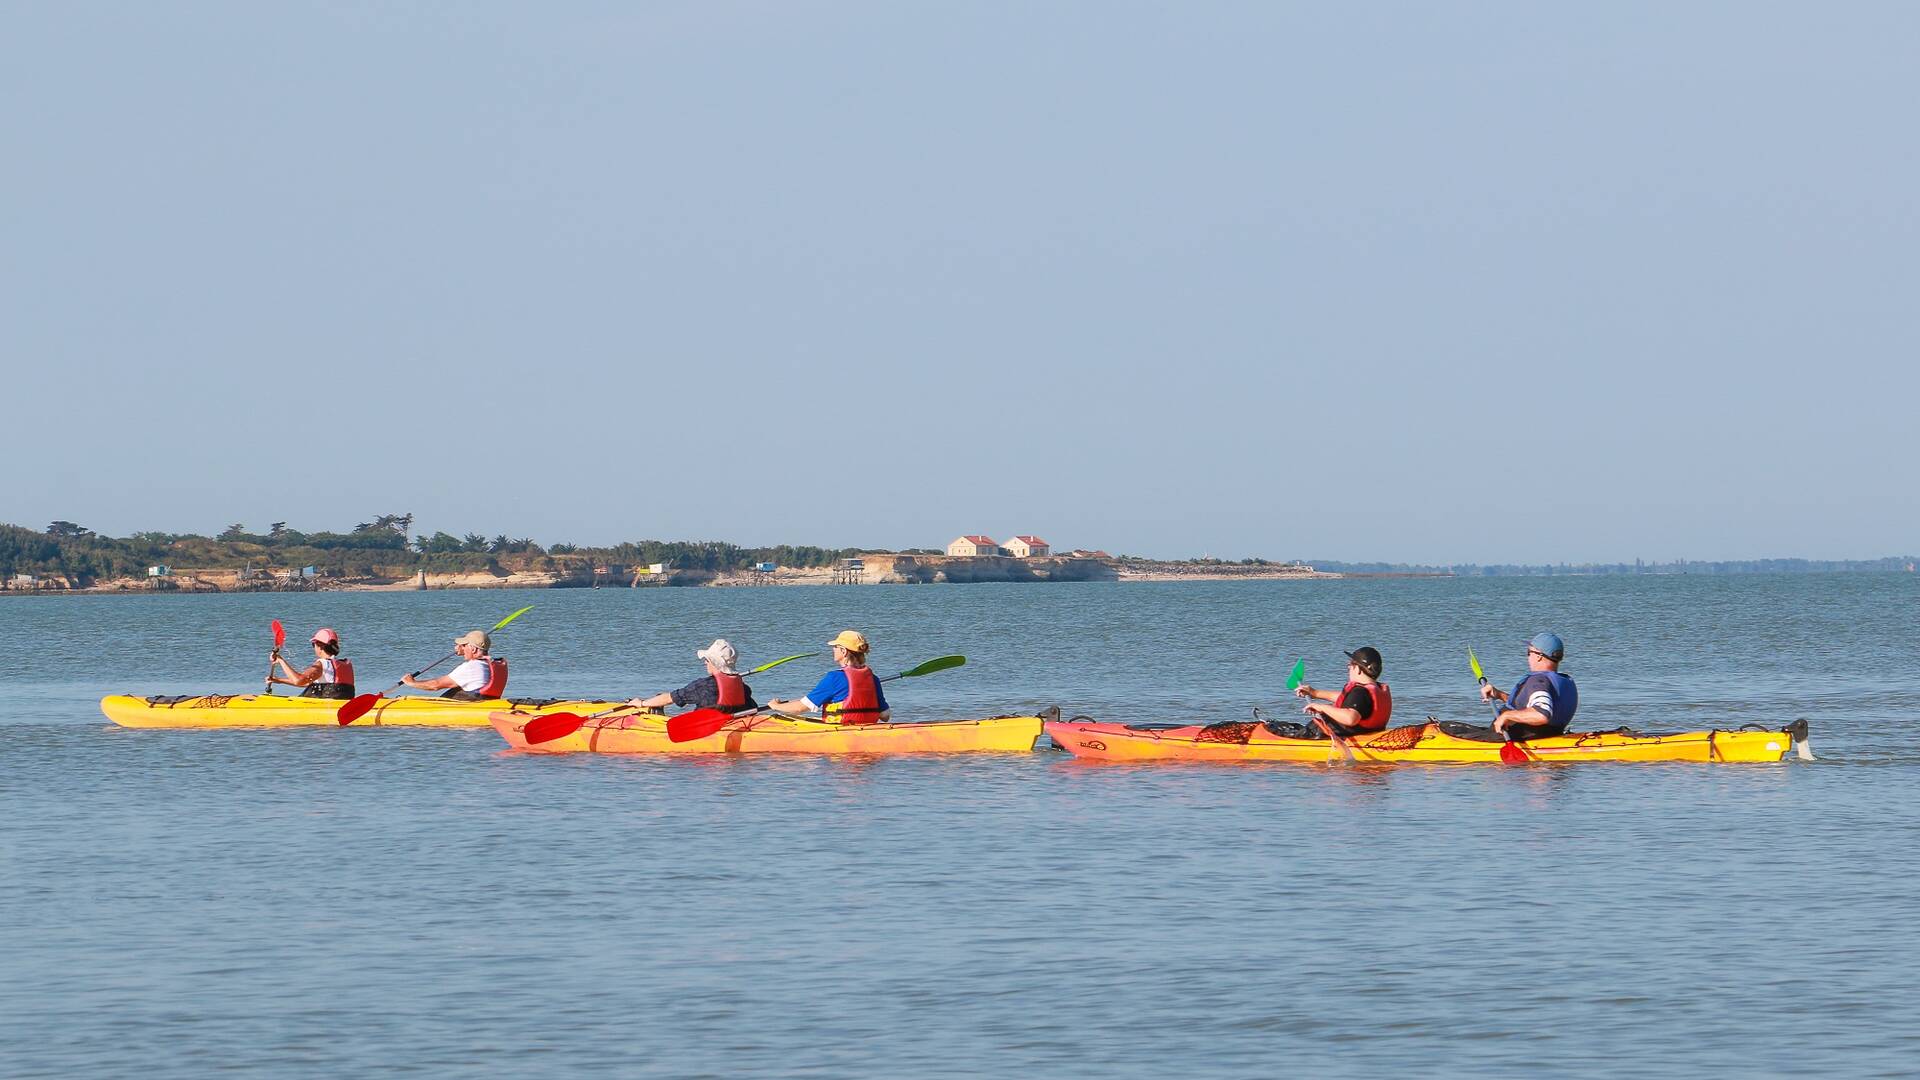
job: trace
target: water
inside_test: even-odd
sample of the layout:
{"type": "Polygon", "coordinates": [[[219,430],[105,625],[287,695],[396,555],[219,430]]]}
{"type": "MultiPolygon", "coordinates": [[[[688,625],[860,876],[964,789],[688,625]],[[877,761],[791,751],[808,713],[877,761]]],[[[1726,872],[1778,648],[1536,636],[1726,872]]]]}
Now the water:
{"type": "MultiPolygon", "coordinates": [[[[1907,803],[1920,769],[1913,576],[1440,580],[0,599],[0,923],[0,1076],[263,1075],[1062,1076],[1690,1073],[1913,1075],[1920,1057],[1914,888],[1920,833],[1907,803]],[[364,682],[375,688],[527,602],[537,606],[501,636],[517,694],[625,696],[679,686],[699,672],[692,651],[727,635],[750,664],[813,648],[845,625],[869,634],[882,675],[957,651],[968,666],[889,687],[902,719],[1019,711],[1050,705],[1111,720],[1237,719],[1269,706],[1295,655],[1322,684],[1341,676],[1340,648],[1380,647],[1400,718],[1481,716],[1463,654],[1470,643],[1503,685],[1520,674],[1525,637],[1545,626],[1565,636],[1586,723],[1664,728],[1810,719],[1819,763],[1418,769],[1087,765],[1060,754],[872,760],[757,757],[723,760],[512,757],[492,732],[372,729],[223,732],[121,731],[97,713],[101,693],[257,689],[274,616],[299,640],[322,623],[341,629],[364,682]]],[[[800,694],[821,669],[809,660],[755,678],[760,693],[800,694]]]]}

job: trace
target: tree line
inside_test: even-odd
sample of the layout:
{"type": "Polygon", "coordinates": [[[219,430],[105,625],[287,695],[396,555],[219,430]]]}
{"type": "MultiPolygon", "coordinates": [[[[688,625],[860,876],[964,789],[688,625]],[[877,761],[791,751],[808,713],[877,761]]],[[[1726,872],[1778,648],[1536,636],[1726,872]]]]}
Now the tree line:
{"type": "Polygon", "coordinates": [[[531,538],[469,532],[460,536],[441,531],[411,537],[412,514],[385,514],[356,525],[352,530],[306,532],[275,521],[259,532],[236,522],[214,536],[146,531],[119,538],[105,537],[73,521],[54,521],[43,532],[15,525],[0,525],[0,577],[62,575],[82,584],[118,577],[141,576],[154,564],[207,570],[267,566],[285,569],[312,566],[334,577],[400,576],[418,570],[480,570],[504,558],[528,570],[561,570],[582,565],[664,565],[673,570],[741,571],[761,562],[800,568],[830,566],[863,550],[801,546],[745,547],[717,541],[629,541],[608,548],[561,543],[543,545],[531,538]]]}

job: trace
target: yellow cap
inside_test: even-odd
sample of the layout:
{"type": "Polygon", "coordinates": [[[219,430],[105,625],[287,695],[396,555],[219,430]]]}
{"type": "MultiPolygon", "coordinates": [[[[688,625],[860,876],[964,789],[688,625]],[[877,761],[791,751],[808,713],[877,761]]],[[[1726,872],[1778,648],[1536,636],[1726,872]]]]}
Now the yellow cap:
{"type": "Polygon", "coordinates": [[[831,646],[841,647],[858,654],[865,654],[869,649],[868,640],[860,633],[853,630],[844,630],[828,643],[831,646]]]}

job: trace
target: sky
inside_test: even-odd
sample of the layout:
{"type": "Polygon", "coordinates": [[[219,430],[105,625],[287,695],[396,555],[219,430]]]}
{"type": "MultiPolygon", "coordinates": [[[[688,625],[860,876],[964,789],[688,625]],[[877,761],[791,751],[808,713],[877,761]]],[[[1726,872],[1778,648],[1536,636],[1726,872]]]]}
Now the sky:
{"type": "Polygon", "coordinates": [[[1457,563],[1876,557],[1920,551],[1914,490],[1920,132],[1920,6],[1898,4],[668,3],[0,3],[0,400],[7,401],[0,523],[76,522],[99,531],[344,530],[382,513],[414,513],[415,528],[598,545],[645,538],[932,548],[972,532],[1144,555],[1457,563]]]}

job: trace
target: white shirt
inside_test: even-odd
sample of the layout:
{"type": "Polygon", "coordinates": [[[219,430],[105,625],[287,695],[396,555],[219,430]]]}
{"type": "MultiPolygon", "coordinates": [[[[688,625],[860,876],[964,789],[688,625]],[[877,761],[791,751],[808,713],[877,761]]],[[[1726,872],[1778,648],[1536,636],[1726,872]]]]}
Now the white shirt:
{"type": "Polygon", "coordinates": [[[463,662],[450,672],[450,676],[460,689],[476,694],[488,685],[490,674],[489,665],[482,659],[474,659],[463,662]]]}

